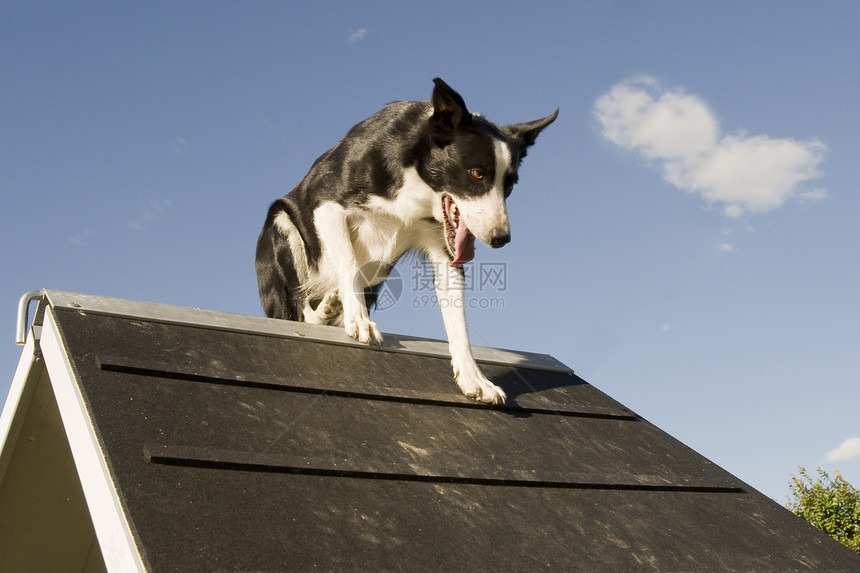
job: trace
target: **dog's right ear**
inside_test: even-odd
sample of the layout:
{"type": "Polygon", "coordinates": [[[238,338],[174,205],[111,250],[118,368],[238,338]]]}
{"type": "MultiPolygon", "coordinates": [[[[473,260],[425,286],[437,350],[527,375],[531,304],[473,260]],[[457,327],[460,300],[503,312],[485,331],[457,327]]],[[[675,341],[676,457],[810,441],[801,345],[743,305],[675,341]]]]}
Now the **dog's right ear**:
{"type": "Polygon", "coordinates": [[[443,146],[450,142],[450,135],[452,130],[471,125],[471,116],[462,97],[440,78],[434,78],[435,87],[432,96],[434,112],[430,120],[433,131],[434,139],[443,146]]]}

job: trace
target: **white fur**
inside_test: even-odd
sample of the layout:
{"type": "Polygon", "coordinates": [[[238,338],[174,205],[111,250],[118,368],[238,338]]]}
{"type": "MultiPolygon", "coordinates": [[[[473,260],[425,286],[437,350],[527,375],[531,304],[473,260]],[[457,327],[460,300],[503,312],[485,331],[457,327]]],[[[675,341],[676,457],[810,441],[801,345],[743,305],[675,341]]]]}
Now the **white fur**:
{"type": "Polygon", "coordinates": [[[494,146],[496,161],[496,165],[494,187],[503,191],[504,191],[503,186],[504,177],[511,164],[512,157],[509,145],[505,142],[495,138],[494,142],[494,146]]]}

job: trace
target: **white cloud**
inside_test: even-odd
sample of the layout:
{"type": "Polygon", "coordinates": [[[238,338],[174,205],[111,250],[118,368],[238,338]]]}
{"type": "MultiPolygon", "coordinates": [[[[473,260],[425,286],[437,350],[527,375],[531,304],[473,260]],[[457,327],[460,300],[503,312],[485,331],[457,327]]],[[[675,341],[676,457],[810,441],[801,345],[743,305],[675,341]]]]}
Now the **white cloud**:
{"type": "Polygon", "coordinates": [[[860,437],[853,437],[845,440],[839,447],[834,450],[828,451],[826,455],[829,462],[838,462],[860,460],[860,437]]]}
{"type": "Polygon", "coordinates": [[[175,137],[171,143],[171,147],[175,154],[179,155],[183,154],[187,146],[187,140],[181,137],[175,137]]]}
{"type": "Polygon", "coordinates": [[[809,191],[803,192],[799,194],[799,198],[804,201],[811,202],[818,201],[824,199],[828,196],[827,190],[824,188],[817,188],[809,191]]]}
{"type": "Polygon", "coordinates": [[[171,201],[167,199],[161,199],[159,200],[150,200],[137,217],[128,222],[128,226],[133,229],[139,231],[144,229],[153,221],[166,214],[172,205],[171,201]]]}
{"type": "Polygon", "coordinates": [[[77,246],[84,246],[88,244],[90,239],[93,237],[93,231],[90,229],[85,229],[75,234],[69,238],[70,242],[77,246]]]}
{"type": "Polygon", "coordinates": [[[698,96],[688,94],[682,89],[664,90],[651,77],[634,77],[615,85],[595,102],[594,113],[601,125],[606,138],[623,148],[637,151],[646,158],[662,164],[664,179],[681,189],[698,195],[709,204],[719,204],[727,216],[736,218],[748,213],[763,213],[776,209],[795,196],[808,201],[826,197],[826,189],[820,188],[804,192],[798,188],[803,182],[819,177],[818,167],[824,157],[826,146],[818,140],[800,141],[789,138],[774,139],[765,135],[748,135],[744,130],[722,136],[716,116],[698,96]]]}
{"type": "Polygon", "coordinates": [[[362,40],[366,36],[369,31],[368,27],[363,27],[358,30],[351,33],[348,40],[352,43],[362,40]]]}

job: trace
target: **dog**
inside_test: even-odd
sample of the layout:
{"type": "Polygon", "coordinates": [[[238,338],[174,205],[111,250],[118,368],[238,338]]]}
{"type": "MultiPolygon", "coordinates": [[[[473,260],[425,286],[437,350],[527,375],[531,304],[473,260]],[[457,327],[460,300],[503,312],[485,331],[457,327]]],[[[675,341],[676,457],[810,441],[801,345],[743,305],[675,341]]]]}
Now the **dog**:
{"type": "Polygon", "coordinates": [[[379,346],[383,337],[367,311],[374,304],[382,282],[400,258],[411,251],[426,256],[434,270],[434,283],[445,326],[455,380],[464,395],[489,404],[503,404],[507,395],[483,375],[472,356],[464,311],[464,264],[474,257],[475,238],[495,249],[512,240],[506,201],[517,181],[519,166],[541,131],[555,120],[559,112],[528,123],[499,126],[468,110],[462,96],[437,77],[430,101],[392,102],[368,119],[354,126],[341,141],[318,158],[298,185],[270,206],[256,249],[256,269],[261,302],[267,317],[340,326],[355,340],[379,346]]]}

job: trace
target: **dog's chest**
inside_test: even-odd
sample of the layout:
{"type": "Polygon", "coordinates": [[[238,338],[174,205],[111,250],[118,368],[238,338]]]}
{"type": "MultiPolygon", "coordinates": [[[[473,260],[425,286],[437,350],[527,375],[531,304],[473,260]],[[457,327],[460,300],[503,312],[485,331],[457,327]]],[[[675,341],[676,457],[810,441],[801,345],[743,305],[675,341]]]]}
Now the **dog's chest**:
{"type": "Polygon", "coordinates": [[[353,243],[358,264],[374,261],[394,263],[406,252],[413,249],[426,250],[436,240],[441,240],[441,224],[436,222],[441,218],[441,198],[420,177],[414,169],[407,169],[404,173],[402,186],[393,193],[391,197],[373,196],[368,199],[364,208],[349,215],[349,221],[353,243]]]}
{"type": "Polygon", "coordinates": [[[435,223],[420,219],[405,221],[390,214],[376,211],[366,211],[349,216],[354,253],[359,266],[369,262],[382,262],[394,264],[405,252],[412,250],[426,250],[430,239],[439,233],[435,223]]]}

